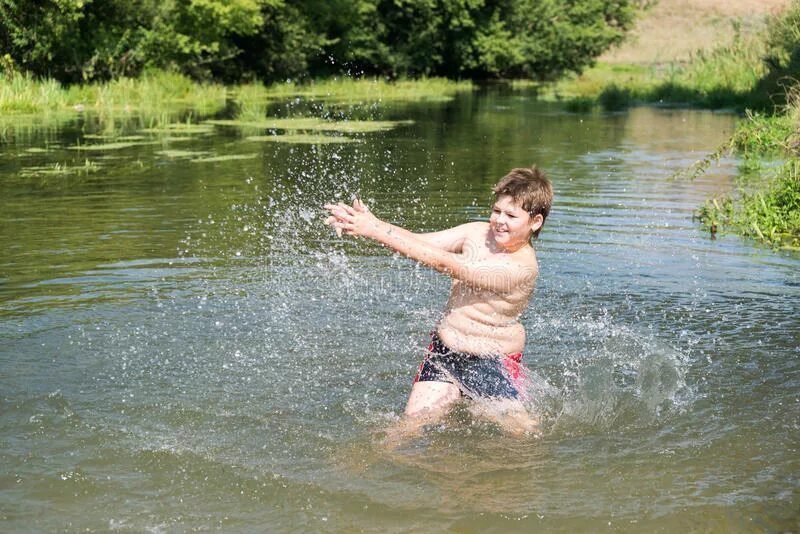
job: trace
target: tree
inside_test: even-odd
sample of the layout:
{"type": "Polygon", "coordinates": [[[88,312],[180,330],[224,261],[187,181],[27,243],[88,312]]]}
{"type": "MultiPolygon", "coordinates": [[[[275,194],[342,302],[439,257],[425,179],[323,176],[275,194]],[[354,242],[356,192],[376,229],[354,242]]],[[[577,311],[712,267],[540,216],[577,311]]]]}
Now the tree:
{"type": "Polygon", "coordinates": [[[0,55],[6,54],[20,67],[40,75],[51,75],[66,83],[134,75],[147,68],[173,68],[197,78],[233,81],[254,77],[269,81],[342,72],[348,74],[379,74],[391,77],[429,75],[476,79],[508,77],[554,78],[568,71],[580,71],[608,47],[620,41],[633,20],[631,0],[129,0],[0,0],[0,55]]]}

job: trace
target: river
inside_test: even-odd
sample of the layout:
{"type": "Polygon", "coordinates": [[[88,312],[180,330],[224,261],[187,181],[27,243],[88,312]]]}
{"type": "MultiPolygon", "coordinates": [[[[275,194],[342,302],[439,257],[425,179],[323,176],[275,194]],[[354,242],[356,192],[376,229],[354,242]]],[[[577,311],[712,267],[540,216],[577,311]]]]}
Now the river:
{"type": "Polygon", "coordinates": [[[641,107],[618,113],[569,113],[561,104],[538,102],[531,93],[489,88],[444,102],[382,104],[352,111],[323,101],[307,108],[400,122],[385,131],[349,134],[349,143],[274,143],[252,136],[269,133],[221,123],[165,136],[144,132],[135,119],[115,126],[115,141],[131,145],[92,149],[106,129],[87,114],[56,122],[6,126],[0,152],[0,524],[3,531],[461,531],[792,531],[800,519],[800,257],[724,234],[711,238],[691,217],[705,199],[731,189],[738,161],[726,158],[697,180],[671,179],[673,173],[711,152],[730,135],[737,119],[729,113],[641,107]],[[417,231],[488,219],[492,185],[511,168],[533,163],[549,171],[556,193],[555,205],[535,246],[541,267],[538,287],[522,322],[528,332],[524,360],[533,375],[534,409],[543,420],[543,437],[512,437],[472,415],[466,404],[399,447],[386,447],[386,432],[397,422],[450,281],[367,242],[337,238],[322,222],[324,202],[362,197],[379,216],[417,231]]]}

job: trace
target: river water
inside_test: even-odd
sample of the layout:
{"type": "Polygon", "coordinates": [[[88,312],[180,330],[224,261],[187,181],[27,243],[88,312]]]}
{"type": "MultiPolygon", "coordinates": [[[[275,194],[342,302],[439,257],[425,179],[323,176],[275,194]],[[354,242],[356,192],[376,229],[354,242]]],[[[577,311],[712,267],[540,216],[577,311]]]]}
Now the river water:
{"type": "Polygon", "coordinates": [[[800,454],[800,258],[724,234],[713,240],[691,217],[706,198],[731,189],[738,162],[726,158],[696,181],[670,179],[671,174],[713,150],[730,134],[737,120],[731,114],[644,107],[621,113],[575,114],[522,93],[490,89],[444,102],[373,106],[361,111],[379,119],[407,121],[388,131],[357,134],[349,144],[283,144],[246,139],[253,133],[229,124],[169,138],[140,132],[135,120],[118,126],[117,135],[132,136],[129,148],[76,151],[70,146],[92,144],[99,127],[92,117],[75,116],[63,122],[6,126],[0,150],[0,523],[2,531],[444,531],[789,531],[798,529],[800,454]],[[540,263],[539,285],[523,321],[528,334],[524,359],[533,376],[531,409],[543,418],[543,437],[511,437],[459,404],[449,418],[398,446],[387,447],[387,431],[397,422],[427,341],[447,296],[449,280],[369,243],[338,238],[321,223],[323,202],[360,196],[382,217],[417,231],[488,219],[492,185],[511,168],[535,163],[549,171],[557,194],[554,209],[535,245],[540,263]]]}

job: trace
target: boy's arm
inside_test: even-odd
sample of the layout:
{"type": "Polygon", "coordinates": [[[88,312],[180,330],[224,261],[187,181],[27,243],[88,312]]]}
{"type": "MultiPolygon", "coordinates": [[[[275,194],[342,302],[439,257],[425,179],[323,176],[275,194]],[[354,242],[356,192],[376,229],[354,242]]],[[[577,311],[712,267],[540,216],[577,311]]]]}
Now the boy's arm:
{"type": "Polygon", "coordinates": [[[415,233],[398,226],[392,225],[392,231],[404,236],[417,239],[426,243],[436,248],[449,252],[458,253],[462,251],[464,241],[472,229],[476,226],[484,224],[479,222],[467,223],[441,231],[424,233],[415,233]]]}
{"type": "Polygon", "coordinates": [[[536,269],[523,266],[506,258],[476,261],[438,247],[413,233],[379,219],[369,212],[357,210],[341,203],[337,205],[325,205],[337,220],[331,223],[349,235],[368,237],[408,257],[469,284],[502,293],[513,291],[522,285],[533,285],[537,274],[536,269]]]}
{"type": "MultiPolygon", "coordinates": [[[[456,253],[461,252],[465,239],[475,227],[485,224],[480,222],[473,222],[459,225],[455,227],[440,231],[433,232],[419,233],[412,232],[399,226],[393,225],[393,231],[404,236],[421,240],[437,248],[456,253]]],[[[360,200],[356,199],[352,207],[355,211],[363,213],[369,211],[367,207],[360,200]]]]}

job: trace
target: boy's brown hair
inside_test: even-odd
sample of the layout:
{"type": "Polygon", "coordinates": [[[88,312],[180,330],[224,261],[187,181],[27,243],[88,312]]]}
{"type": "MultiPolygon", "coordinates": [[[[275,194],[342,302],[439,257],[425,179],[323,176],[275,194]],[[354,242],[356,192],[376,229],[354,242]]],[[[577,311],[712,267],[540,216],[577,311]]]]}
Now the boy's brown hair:
{"type": "MultiPolygon", "coordinates": [[[[553,192],[552,185],[544,171],[533,165],[529,168],[514,168],[495,185],[493,189],[495,196],[508,195],[533,217],[537,214],[541,214],[544,222],[551,209],[553,198],[553,192]]],[[[542,226],[532,234],[537,238],[542,226]]]]}

